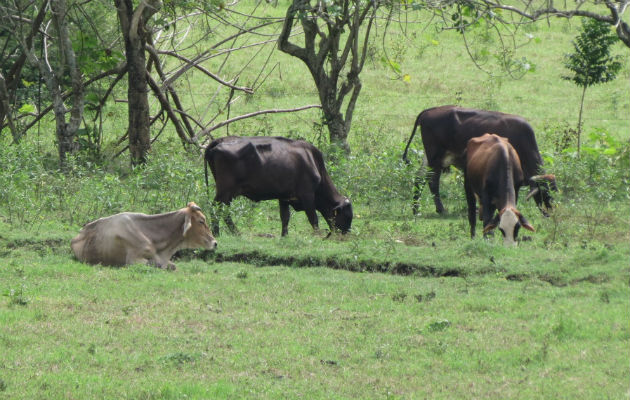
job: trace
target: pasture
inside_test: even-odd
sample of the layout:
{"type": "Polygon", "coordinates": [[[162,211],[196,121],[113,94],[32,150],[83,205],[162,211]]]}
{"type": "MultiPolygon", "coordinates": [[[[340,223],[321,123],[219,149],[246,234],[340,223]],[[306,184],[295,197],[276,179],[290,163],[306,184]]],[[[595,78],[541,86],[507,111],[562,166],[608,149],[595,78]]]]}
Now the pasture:
{"type": "MultiPolygon", "coordinates": [[[[577,122],[580,89],[561,79],[563,54],[568,52],[579,22],[555,20],[526,28],[537,40],[519,49],[537,68],[518,80],[481,73],[470,61],[457,34],[417,28],[409,38],[390,36],[403,72],[411,75],[411,82],[396,79],[381,62],[378,44],[362,75],[363,87],[349,140],[352,151],[348,156],[328,144],[317,111],[260,117],[230,126],[230,134],[300,136],[318,145],[325,153],[328,170],[339,191],[353,200],[355,216],[349,235],[313,233],[304,213],[293,213],[287,238],[281,238],[277,202],[254,203],[238,198],[231,207],[240,236],[221,234],[217,252],[185,251],[176,256],[177,271],[169,272],[142,265],[118,268],[83,265],[72,258],[69,243],[85,222],[121,211],[164,212],[183,207],[189,201],[196,201],[208,216],[212,211],[213,186],[207,190],[203,181],[203,161],[198,151],[184,151],[173,132],[166,132],[154,145],[147,166],[131,170],[125,157],[110,159],[126,115],[120,104],[108,105],[112,119],[101,161],[80,155],[71,162],[69,175],[57,172],[51,123],[16,146],[3,131],[0,140],[0,398],[20,399],[95,398],[162,399],[304,398],[377,399],[561,399],[628,399],[630,279],[629,256],[630,176],[628,64],[627,49],[617,46],[616,51],[624,56],[624,69],[616,82],[591,88],[586,96],[583,156],[576,158],[571,127],[577,122]],[[519,208],[537,230],[514,248],[503,247],[499,233],[489,240],[469,238],[462,175],[456,169],[443,177],[441,191],[447,214],[438,216],[425,186],[418,217],[411,214],[411,186],[423,150],[418,137],[414,145],[414,167],[406,166],[400,158],[417,113],[429,106],[452,103],[519,114],[532,122],[548,171],[556,174],[560,191],[554,194],[557,208],[545,219],[521,191],[519,208]]],[[[277,51],[273,56],[278,65],[258,93],[237,103],[239,113],[317,103],[316,94],[304,66],[277,51]]],[[[201,100],[210,90],[195,84],[191,94],[201,100]]]]}

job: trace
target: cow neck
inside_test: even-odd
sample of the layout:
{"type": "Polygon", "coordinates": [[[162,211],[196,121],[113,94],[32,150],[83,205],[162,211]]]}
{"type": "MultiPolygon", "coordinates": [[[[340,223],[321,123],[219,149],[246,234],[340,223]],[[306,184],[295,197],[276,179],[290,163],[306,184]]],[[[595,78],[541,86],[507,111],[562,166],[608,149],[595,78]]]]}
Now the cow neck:
{"type": "Polygon", "coordinates": [[[318,189],[318,195],[315,195],[316,207],[321,213],[323,209],[329,211],[342,201],[343,197],[337,190],[332,181],[330,177],[327,173],[323,173],[321,182],[318,189]]]}
{"type": "Polygon", "coordinates": [[[505,165],[499,165],[497,172],[499,175],[498,184],[499,182],[499,195],[497,207],[498,210],[502,210],[507,207],[514,207],[515,209],[516,199],[514,185],[513,165],[509,156],[509,150],[506,146],[502,145],[502,155],[499,159],[499,163],[505,165]]]}
{"type": "Polygon", "coordinates": [[[145,215],[138,221],[142,226],[145,233],[152,241],[155,245],[157,251],[162,252],[166,250],[175,252],[184,241],[183,230],[185,215],[183,210],[179,210],[167,213],[154,215],[145,215]]]}

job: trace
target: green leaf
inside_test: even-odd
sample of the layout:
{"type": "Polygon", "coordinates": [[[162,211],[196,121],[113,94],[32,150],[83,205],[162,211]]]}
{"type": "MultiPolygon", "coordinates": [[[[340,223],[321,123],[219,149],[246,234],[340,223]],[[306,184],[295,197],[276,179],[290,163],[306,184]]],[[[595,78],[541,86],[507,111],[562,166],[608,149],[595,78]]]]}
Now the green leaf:
{"type": "Polygon", "coordinates": [[[19,113],[26,114],[35,112],[35,106],[34,106],[30,104],[23,104],[18,111],[19,113]]]}

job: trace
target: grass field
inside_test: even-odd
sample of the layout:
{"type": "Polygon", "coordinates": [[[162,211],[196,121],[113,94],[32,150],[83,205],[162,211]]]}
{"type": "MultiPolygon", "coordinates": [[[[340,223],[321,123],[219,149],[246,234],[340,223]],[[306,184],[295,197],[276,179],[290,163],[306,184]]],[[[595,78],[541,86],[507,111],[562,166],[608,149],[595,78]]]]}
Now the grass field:
{"type": "MultiPolygon", "coordinates": [[[[173,132],[165,132],[154,146],[147,167],[130,170],[124,158],[87,165],[81,157],[71,163],[70,175],[57,172],[51,130],[31,135],[20,145],[11,145],[8,132],[0,137],[0,398],[15,399],[276,399],[281,398],[344,399],[629,399],[630,228],[629,67],[626,48],[615,49],[625,57],[623,75],[615,82],[588,90],[584,129],[587,149],[579,160],[572,146],[561,143],[577,119],[579,89],[562,80],[562,55],[569,51],[578,21],[553,21],[526,29],[539,40],[519,50],[537,69],[518,80],[486,75],[472,65],[457,34],[413,27],[408,39],[392,35],[390,43],[411,83],[395,79],[381,63],[378,42],[362,76],[364,85],[350,137],[351,155],[340,154],[327,145],[317,111],[262,117],[232,125],[230,133],[301,136],[318,144],[326,152],[328,169],[338,189],[353,200],[355,215],[352,232],[344,236],[313,233],[303,213],[292,213],[288,237],[281,239],[277,202],[253,203],[239,198],[231,208],[241,236],[220,235],[217,252],[185,251],[176,256],[177,271],[169,272],[142,265],[118,268],[83,265],[72,258],[68,243],[85,222],[121,211],[166,212],[196,201],[209,216],[214,187],[205,190],[201,157],[183,151],[173,132]],[[399,159],[418,111],[448,102],[521,114],[533,123],[548,170],[556,174],[560,188],[552,215],[545,219],[523,193],[518,207],[537,229],[515,248],[504,248],[499,237],[469,239],[461,172],[455,171],[442,177],[442,195],[448,213],[437,217],[427,188],[421,200],[419,216],[411,216],[411,183],[416,172],[399,159]]],[[[276,51],[272,59],[278,66],[257,93],[236,103],[233,113],[316,103],[315,91],[303,65],[276,51]]],[[[110,157],[126,117],[119,105],[109,104],[104,156],[110,157]]],[[[191,96],[200,104],[212,89],[192,84],[191,96]]],[[[417,163],[423,146],[415,144],[417,163]]],[[[283,14],[281,7],[266,12],[283,14]]]]}

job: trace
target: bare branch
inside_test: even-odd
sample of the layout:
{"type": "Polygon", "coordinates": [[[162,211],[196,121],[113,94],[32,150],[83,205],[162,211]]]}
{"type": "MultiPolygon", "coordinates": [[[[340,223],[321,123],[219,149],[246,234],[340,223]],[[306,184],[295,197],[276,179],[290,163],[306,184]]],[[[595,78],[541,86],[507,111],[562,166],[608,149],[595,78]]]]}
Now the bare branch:
{"type": "Polygon", "coordinates": [[[288,9],[287,11],[282,30],[278,39],[278,48],[282,51],[286,53],[296,57],[302,60],[307,63],[308,58],[306,49],[298,46],[290,42],[289,43],[289,39],[297,10],[293,3],[288,9]]]}
{"type": "Polygon", "coordinates": [[[192,140],[193,142],[198,143],[200,137],[206,136],[211,132],[233,122],[252,117],[259,115],[273,113],[282,113],[295,112],[304,110],[312,108],[321,108],[321,105],[309,105],[296,108],[288,109],[278,109],[262,110],[246,114],[229,119],[221,122],[211,127],[206,128],[197,134],[192,140]]]}
{"type": "Polygon", "coordinates": [[[168,55],[185,62],[186,64],[181,70],[177,72],[170,78],[164,81],[164,85],[170,86],[184,72],[191,67],[193,67],[197,69],[221,84],[235,90],[243,91],[249,94],[253,93],[253,89],[246,87],[241,87],[235,86],[219,77],[200,65],[199,65],[204,59],[191,60],[173,51],[161,50],[156,49],[147,44],[147,49],[158,54],[168,55]]]}
{"type": "Polygon", "coordinates": [[[172,122],[178,135],[183,143],[191,144],[192,143],[185,133],[183,128],[181,125],[180,120],[175,113],[166,97],[162,92],[159,86],[147,71],[147,81],[152,90],[154,94],[157,98],[163,110],[165,110],[169,118],[172,122]]]}

